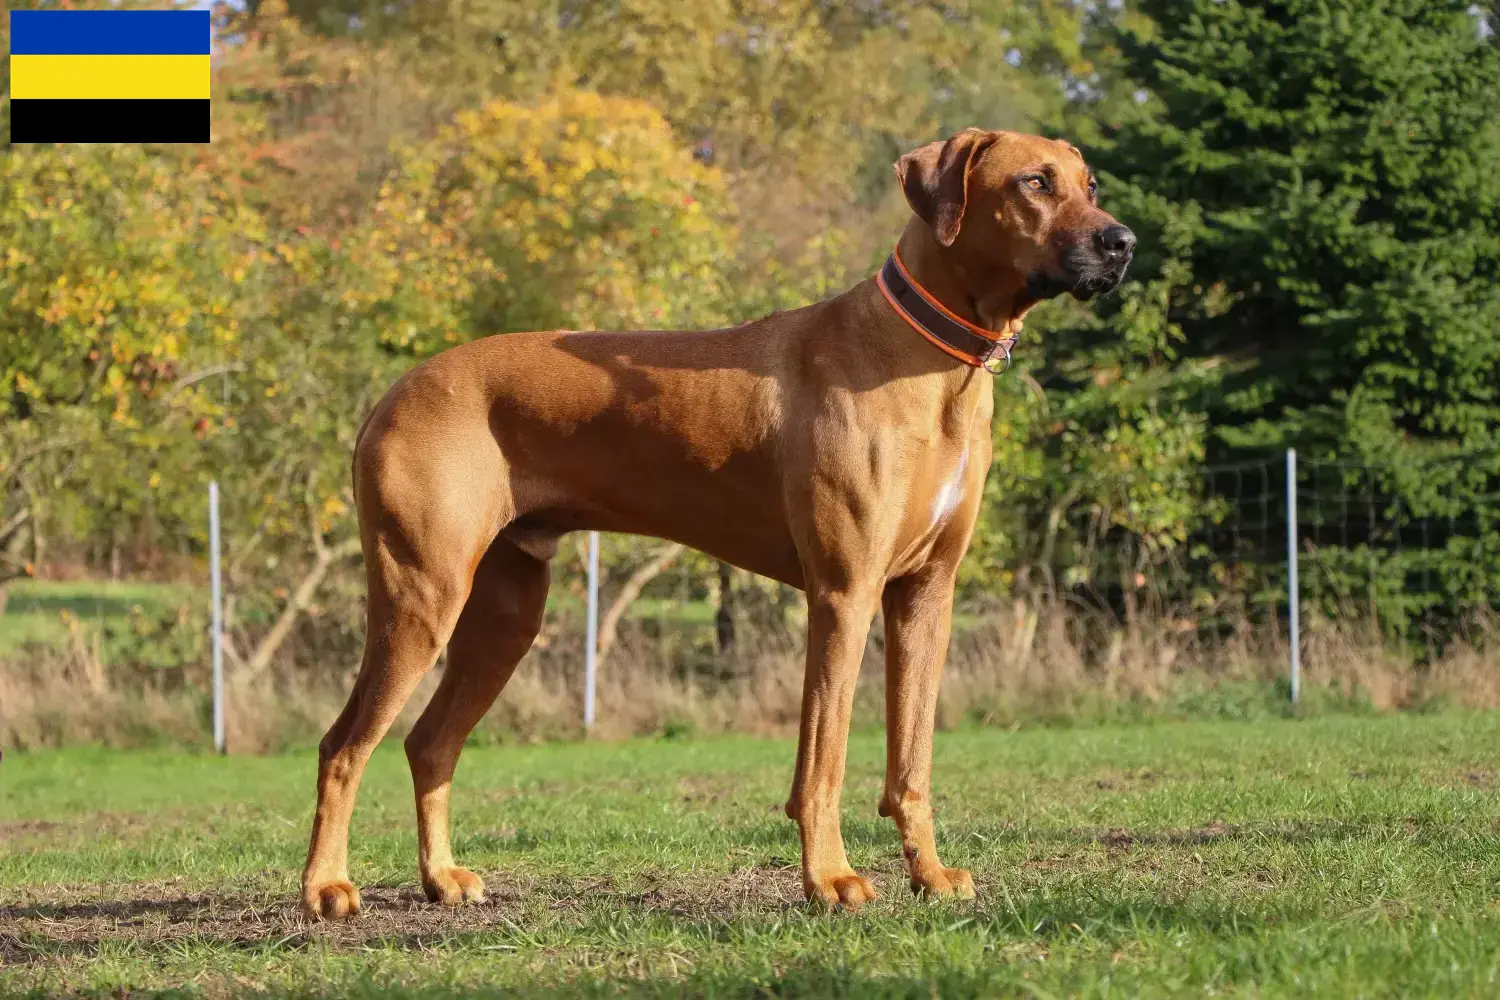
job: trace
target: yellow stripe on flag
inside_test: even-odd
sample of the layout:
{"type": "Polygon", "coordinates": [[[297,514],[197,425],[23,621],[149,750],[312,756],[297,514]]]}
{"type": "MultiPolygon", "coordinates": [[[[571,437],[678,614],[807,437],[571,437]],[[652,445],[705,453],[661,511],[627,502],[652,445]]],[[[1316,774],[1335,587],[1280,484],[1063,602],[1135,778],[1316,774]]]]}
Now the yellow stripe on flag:
{"type": "Polygon", "coordinates": [[[210,55],[12,55],[10,59],[11,77],[11,99],[16,100],[81,99],[210,99],[210,55]]]}

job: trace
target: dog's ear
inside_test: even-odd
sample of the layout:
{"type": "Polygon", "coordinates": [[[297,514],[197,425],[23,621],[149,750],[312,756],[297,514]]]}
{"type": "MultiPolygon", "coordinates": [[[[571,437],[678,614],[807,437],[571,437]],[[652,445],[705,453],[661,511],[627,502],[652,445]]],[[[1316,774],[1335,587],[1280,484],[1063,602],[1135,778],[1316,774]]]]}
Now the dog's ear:
{"type": "Polygon", "coordinates": [[[999,133],[970,128],[946,140],[929,144],[906,154],[896,161],[894,168],[907,201],[912,210],[929,225],[940,244],[951,247],[959,232],[965,208],[968,175],[980,153],[999,139],[999,133]]]}

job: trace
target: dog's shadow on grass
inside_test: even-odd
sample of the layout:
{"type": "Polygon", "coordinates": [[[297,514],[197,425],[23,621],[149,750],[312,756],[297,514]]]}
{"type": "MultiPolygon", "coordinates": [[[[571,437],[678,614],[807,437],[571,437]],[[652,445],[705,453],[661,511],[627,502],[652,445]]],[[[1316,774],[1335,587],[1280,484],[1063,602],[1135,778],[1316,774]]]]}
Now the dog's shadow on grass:
{"type": "MultiPolygon", "coordinates": [[[[484,903],[453,911],[426,904],[417,889],[375,887],[365,892],[366,910],[359,918],[335,924],[305,923],[290,903],[256,906],[202,896],[0,908],[0,962],[7,966],[87,962],[123,947],[142,953],[205,949],[268,957],[312,948],[344,953],[374,948],[416,952],[475,949],[524,952],[547,949],[558,922],[542,917],[505,891],[484,903]]],[[[743,896],[678,886],[617,891],[580,880],[567,894],[528,896],[527,905],[562,911],[567,936],[575,937],[593,925],[616,935],[624,922],[670,921],[677,934],[708,949],[724,942],[727,925],[763,926],[772,934],[795,935],[829,920],[844,921],[855,935],[869,927],[888,934],[893,918],[918,933],[946,934],[957,917],[992,941],[1041,941],[1083,925],[1100,933],[1216,933],[1245,927],[1244,911],[1206,898],[1175,903],[1073,896],[1060,899],[1037,893],[1003,894],[982,881],[978,900],[931,904],[914,901],[904,890],[902,875],[878,877],[884,899],[858,914],[826,914],[802,901],[797,873],[778,872],[777,887],[743,896]]],[[[1296,922],[1300,913],[1282,910],[1277,919],[1296,922]]]]}
{"type": "Polygon", "coordinates": [[[177,922],[193,919],[212,909],[216,904],[211,898],[202,896],[187,896],[178,898],[155,898],[119,899],[63,904],[51,904],[43,903],[13,906],[0,906],[0,927],[10,921],[27,920],[53,921],[92,920],[129,921],[158,916],[169,922],[177,922]]]}
{"type": "MultiPolygon", "coordinates": [[[[169,885],[134,886],[134,897],[0,905],[0,964],[19,965],[95,957],[111,946],[168,948],[185,944],[268,953],[300,948],[358,949],[376,946],[412,951],[465,945],[522,950],[541,946],[539,936],[561,925],[575,933],[592,925],[664,919],[707,945],[722,939],[724,926],[735,922],[793,927],[818,912],[803,901],[794,843],[764,840],[757,827],[753,839],[764,855],[759,864],[724,873],[636,872],[623,885],[613,877],[543,877],[508,871],[485,871],[490,897],[480,904],[453,910],[428,904],[414,885],[378,883],[362,889],[366,911],[357,919],[336,924],[307,923],[285,889],[230,887],[223,893],[184,894],[169,885]]],[[[1040,876],[975,866],[978,900],[933,906],[910,902],[903,865],[896,856],[862,867],[877,880],[883,899],[868,912],[881,921],[896,917],[920,930],[930,923],[934,933],[951,922],[956,908],[997,937],[1023,941],[1070,925],[1203,932],[1243,925],[1245,910],[1202,895],[1168,903],[1154,898],[1110,899],[1105,889],[1059,896],[1026,888],[1040,876]]],[[[1104,864],[1123,863],[1137,850],[1191,850],[1221,842],[1308,844],[1384,836],[1399,828],[1416,838],[1441,835],[1415,819],[1360,823],[1327,819],[1153,830],[1011,827],[967,831],[990,844],[1024,842],[1044,852],[1054,846],[1064,851],[1055,867],[1073,868],[1068,852],[1083,849],[1097,873],[1101,846],[1104,864]]],[[[894,841],[884,823],[849,824],[850,846],[884,848],[894,841]]],[[[1278,920],[1297,920],[1300,904],[1277,906],[1278,920]]],[[[950,839],[964,840],[965,827],[948,831],[950,839]]],[[[1051,861],[1023,863],[1022,868],[1054,866],[1051,861]]]]}

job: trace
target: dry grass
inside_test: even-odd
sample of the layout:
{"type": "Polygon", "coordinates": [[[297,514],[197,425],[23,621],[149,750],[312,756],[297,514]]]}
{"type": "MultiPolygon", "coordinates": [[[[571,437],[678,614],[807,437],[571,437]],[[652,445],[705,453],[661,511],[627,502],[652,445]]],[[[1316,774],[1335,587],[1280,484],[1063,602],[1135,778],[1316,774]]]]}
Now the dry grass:
{"type": "MultiPolygon", "coordinates": [[[[954,635],[938,720],[942,726],[1143,715],[1241,714],[1276,706],[1285,673],[1285,638],[1276,630],[1245,626],[1224,637],[1205,639],[1191,621],[1152,621],[1127,628],[1104,616],[1081,614],[1068,606],[1014,602],[954,635]]],[[[686,667],[689,657],[664,654],[671,644],[629,627],[599,674],[597,736],[608,739],[647,733],[680,731],[779,734],[795,731],[800,705],[803,663],[800,637],[778,627],[742,631],[733,653],[714,659],[712,672],[686,667]]],[[[0,665],[0,745],[22,748],[84,743],[125,746],[161,743],[203,744],[209,715],[206,670],[164,677],[104,668],[90,644],[80,638],[64,647],[37,648],[0,665]]],[[[1383,712],[1439,704],[1500,708],[1500,655],[1494,651],[1495,622],[1479,622],[1467,636],[1421,662],[1366,631],[1315,618],[1306,627],[1303,680],[1313,705],[1331,701],[1383,712]]],[[[326,672],[285,666],[252,685],[231,682],[228,734],[233,751],[252,754],[315,741],[342,705],[355,675],[352,667],[326,672]]],[[[582,698],[582,645],[570,624],[549,628],[479,729],[480,739],[543,739],[578,735],[582,698]]],[[[867,647],[856,705],[856,722],[870,725],[883,719],[883,658],[878,621],[867,647]]],[[[398,733],[412,725],[436,683],[436,670],[425,680],[395,726],[398,733]]]]}

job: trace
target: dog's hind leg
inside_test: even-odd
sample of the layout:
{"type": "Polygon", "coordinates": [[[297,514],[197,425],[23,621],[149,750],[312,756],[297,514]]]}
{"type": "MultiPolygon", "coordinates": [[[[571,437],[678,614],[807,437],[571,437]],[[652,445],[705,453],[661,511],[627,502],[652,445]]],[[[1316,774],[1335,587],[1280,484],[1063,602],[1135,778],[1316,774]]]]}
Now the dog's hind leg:
{"type": "Polygon", "coordinates": [[[302,877],[302,906],[311,918],[338,919],[360,911],[359,892],[349,880],[347,866],[348,827],[365,764],[452,632],[468,594],[471,558],[454,537],[433,540],[453,543],[428,545],[420,557],[400,534],[390,534],[366,545],[368,587],[366,645],[360,673],[345,707],[320,744],[317,804],[308,858],[302,877]]]}
{"type": "Polygon", "coordinates": [[[493,544],[478,567],[470,594],[449,644],[448,659],[440,686],[405,742],[415,789],[421,878],[428,900],[450,906],[483,899],[484,885],[479,876],[455,864],[450,845],[448,814],[452,775],[467,737],[496,699],[540,630],[549,581],[549,566],[503,538],[493,544]]]}

